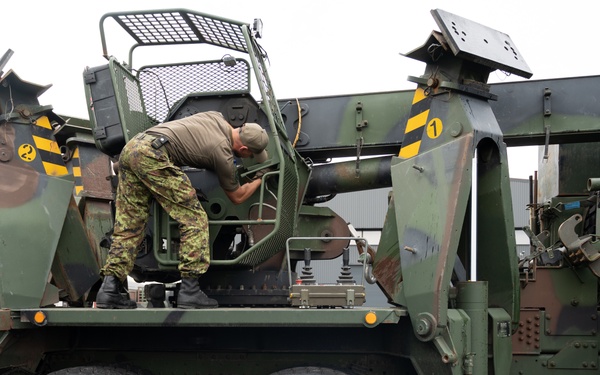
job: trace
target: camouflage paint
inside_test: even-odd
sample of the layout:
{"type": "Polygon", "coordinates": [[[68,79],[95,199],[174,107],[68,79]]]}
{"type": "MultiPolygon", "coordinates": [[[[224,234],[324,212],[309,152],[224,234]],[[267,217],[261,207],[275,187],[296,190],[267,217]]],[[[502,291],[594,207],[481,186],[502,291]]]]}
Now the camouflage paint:
{"type": "MultiPolygon", "coordinates": [[[[358,309],[227,308],[208,312],[143,309],[130,313],[74,308],[36,308],[9,311],[2,300],[0,315],[2,338],[0,368],[21,368],[34,373],[42,360],[46,371],[95,362],[112,363],[125,361],[156,372],[195,371],[201,367],[209,372],[263,374],[298,365],[315,364],[340,367],[349,372],[390,373],[482,373],[472,353],[481,358],[491,357],[489,369],[502,374],[507,373],[506,337],[498,337],[498,324],[518,320],[511,374],[543,373],[572,374],[575,369],[595,373],[598,368],[597,282],[585,267],[551,266],[535,269],[522,281],[523,312],[515,314],[515,267],[509,222],[494,229],[496,223],[508,220],[505,152],[492,115],[470,95],[448,95],[449,102],[436,91],[429,113],[445,126],[435,142],[423,135],[418,151],[409,159],[393,159],[394,191],[374,266],[378,281],[392,302],[406,307],[358,309]],[[478,266],[480,277],[487,278],[489,305],[482,290],[474,292],[473,301],[489,313],[490,353],[471,342],[475,329],[480,337],[488,330],[482,313],[470,313],[464,294],[459,297],[462,306],[453,306],[457,292],[450,285],[452,269],[457,259],[466,264],[469,260],[465,252],[470,160],[476,145],[479,152],[478,176],[482,211],[491,218],[484,218],[478,266]],[[46,320],[38,326],[32,323],[37,313],[46,313],[46,320]],[[364,319],[369,312],[378,316],[372,327],[364,319]],[[419,252],[421,243],[430,245],[423,254],[419,252]],[[405,244],[408,240],[420,243],[412,247],[405,244]],[[489,122],[493,129],[480,129],[489,122]],[[474,316],[480,324],[471,325],[474,316]],[[237,337],[232,348],[231,336],[237,337]],[[171,351],[164,352],[166,342],[171,351]]],[[[96,234],[102,232],[102,225],[89,225],[95,218],[107,219],[102,202],[85,196],[85,166],[72,164],[74,178],[47,177],[45,164],[32,156],[31,168],[9,167],[15,153],[16,138],[27,138],[26,124],[13,118],[0,126],[10,143],[0,145],[0,158],[1,180],[0,218],[9,218],[15,223],[2,222],[2,240],[34,227],[46,242],[58,240],[39,230],[48,221],[23,223],[22,216],[35,217],[41,209],[29,211],[28,200],[38,192],[41,183],[57,202],[54,206],[42,205],[58,216],[76,214],[71,196],[73,188],[80,194],[88,227],[96,234]],[[80,186],[77,166],[82,170],[80,186]]],[[[376,145],[370,150],[399,148],[406,121],[375,121],[367,99],[349,101],[350,110],[337,121],[323,121],[329,124],[352,124],[333,140],[352,156],[368,150],[355,145],[376,145]],[[390,129],[399,136],[388,140],[372,134],[386,134],[390,129]]],[[[278,230],[279,216],[260,215],[256,206],[231,209],[216,191],[205,204],[207,208],[222,204],[224,209],[207,210],[215,221],[214,228],[233,224],[222,222],[231,214],[252,218],[251,225],[257,225],[257,218],[269,217],[267,234],[278,230]]],[[[325,210],[299,209],[301,198],[285,208],[287,214],[301,213],[300,224],[292,222],[293,233],[318,232],[318,227],[331,228],[341,221],[325,210]]],[[[506,116],[523,126],[514,138],[537,142],[545,134],[536,121],[528,121],[525,109],[506,116]]],[[[16,252],[31,243],[28,238],[0,247],[2,261],[12,262],[16,252]]],[[[36,260],[52,251],[52,243],[43,243],[34,254],[26,248],[22,262],[36,260]]],[[[26,277],[46,281],[43,260],[33,265],[26,277]]],[[[59,291],[55,288],[26,288],[45,301],[59,291]]],[[[51,143],[30,141],[31,148],[23,148],[23,155],[31,155],[34,145],[44,152],[52,151],[51,143]]],[[[299,157],[282,136],[276,140],[292,160],[299,157]]],[[[583,121],[581,130],[597,132],[594,121],[583,121]]],[[[298,170],[300,182],[307,181],[309,173],[300,163],[298,170]]],[[[2,271],[2,281],[13,282],[14,273],[2,271]]],[[[555,231],[568,216],[560,215],[552,226],[555,231]]],[[[280,194],[278,174],[269,186],[280,194]]],[[[390,118],[408,117],[408,106],[390,118]]],[[[292,194],[303,198],[304,185],[292,194]]],[[[64,227],[78,221],[76,217],[65,221],[64,227]]],[[[562,129],[573,136],[577,131],[566,127],[562,129]]],[[[376,100],[389,101],[389,94],[376,100]]],[[[382,115],[391,108],[381,107],[382,115]]],[[[327,101],[314,100],[324,106],[327,101]]],[[[63,228],[66,237],[70,228],[63,228]]],[[[338,107],[327,108],[334,113],[338,107]]],[[[309,134],[319,134],[318,128],[309,134]]]]}
{"type": "MultiPolygon", "coordinates": [[[[476,285],[485,283],[484,292],[478,294],[483,305],[497,306],[503,308],[516,328],[519,311],[519,297],[516,249],[506,154],[506,147],[502,140],[502,133],[488,101],[492,98],[485,86],[490,70],[478,60],[474,64],[468,56],[455,56],[430,40],[424,46],[410,53],[409,57],[421,59],[427,63],[425,73],[419,78],[411,79],[420,85],[414,94],[412,107],[405,127],[402,148],[391,166],[398,245],[395,257],[399,258],[402,271],[402,279],[395,302],[407,307],[415,335],[422,341],[434,343],[444,363],[468,362],[474,373],[487,374],[488,365],[487,324],[487,309],[465,310],[471,321],[471,356],[466,351],[461,337],[450,337],[448,332],[457,332],[447,319],[451,296],[450,289],[457,280],[452,279],[456,262],[461,262],[467,270],[471,262],[468,240],[471,236],[470,214],[472,175],[477,179],[477,241],[476,245],[477,259],[477,276],[476,285]],[[441,49],[440,55],[434,58],[431,49],[434,45],[441,49]],[[472,171],[475,152],[477,156],[476,171],[472,171]],[[466,82],[478,82],[471,86],[466,82]]],[[[509,369],[508,358],[504,356],[493,360],[499,368],[509,369]]],[[[393,285],[390,281],[380,280],[380,284],[393,285]]],[[[460,302],[462,288],[456,290],[460,302]]],[[[388,295],[394,295],[393,290],[387,290],[388,295]]],[[[447,42],[451,36],[443,35],[447,42]]]]}
{"type": "Polygon", "coordinates": [[[63,123],[49,108],[40,106],[37,97],[46,89],[22,81],[12,72],[3,78],[0,94],[4,103],[10,103],[11,108],[3,108],[5,119],[0,125],[0,132],[3,136],[0,164],[0,212],[0,254],[3,269],[0,287],[0,305],[4,308],[30,308],[48,305],[59,301],[59,289],[49,282],[52,268],[52,274],[56,273],[56,282],[66,294],[77,301],[97,280],[97,264],[88,246],[89,241],[84,231],[79,211],[73,199],[74,180],[62,158],[61,150],[54,136],[55,127],[63,123]],[[74,251],[75,243],[82,244],[83,250],[74,251]],[[69,277],[75,277],[78,285],[70,285],[69,277]],[[23,268],[33,271],[24,273],[23,268]]]}
{"type": "MultiPolygon", "coordinates": [[[[490,92],[498,98],[489,102],[502,131],[505,143],[509,146],[544,145],[546,137],[546,124],[549,131],[549,143],[597,141],[600,137],[597,127],[597,120],[600,114],[594,95],[587,95],[583,93],[593,93],[600,84],[600,76],[587,76],[490,84],[490,92]],[[550,96],[544,94],[549,89],[550,96]]],[[[363,139],[361,155],[388,153],[397,154],[403,142],[404,126],[409,118],[415,90],[410,90],[308,98],[299,98],[302,118],[300,129],[300,140],[296,147],[302,154],[318,160],[331,157],[356,156],[357,152],[355,111],[358,102],[362,103],[363,118],[368,121],[368,125],[362,128],[363,139]]],[[[293,139],[298,131],[298,113],[295,99],[283,99],[278,101],[282,109],[289,138],[293,139]]]]}

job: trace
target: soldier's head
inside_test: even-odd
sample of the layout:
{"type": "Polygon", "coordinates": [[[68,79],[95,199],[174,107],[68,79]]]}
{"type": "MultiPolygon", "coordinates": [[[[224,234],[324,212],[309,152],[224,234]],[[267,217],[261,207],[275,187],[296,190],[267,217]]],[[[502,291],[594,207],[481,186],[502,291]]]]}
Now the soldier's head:
{"type": "Polygon", "coordinates": [[[268,155],[265,149],[268,146],[269,138],[265,130],[259,124],[253,123],[247,123],[237,129],[237,137],[234,134],[234,152],[237,157],[251,157],[253,156],[257,163],[262,163],[267,160],[268,155]],[[239,138],[239,142],[236,144],[236,138],[239,138]]]}

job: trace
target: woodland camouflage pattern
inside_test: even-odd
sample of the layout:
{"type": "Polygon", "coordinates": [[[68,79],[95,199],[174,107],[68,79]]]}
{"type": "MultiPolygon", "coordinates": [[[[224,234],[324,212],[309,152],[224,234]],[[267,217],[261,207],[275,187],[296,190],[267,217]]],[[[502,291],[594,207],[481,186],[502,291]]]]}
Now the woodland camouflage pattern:
{"type": "Polygon", "coordinates": [[[199,201],[188,177],[177,167],[172,164],[164,148],[154,149],[150,144],[155,137],[142,133],[135,137],[124,147],[119,160],[119,181],[116,199],[116,214],[112,244],[106,264],[101,270],[103,275],[114,275],[123,280],[132,269],[139,245],[143,239],[145,227],[149,217],[149,207],[152,196],[170,216],[180,224],[181,241],[179,270],[182,277],[197,277],[207,271],[210,261],[208,223],[207,216],[199,201]]]}

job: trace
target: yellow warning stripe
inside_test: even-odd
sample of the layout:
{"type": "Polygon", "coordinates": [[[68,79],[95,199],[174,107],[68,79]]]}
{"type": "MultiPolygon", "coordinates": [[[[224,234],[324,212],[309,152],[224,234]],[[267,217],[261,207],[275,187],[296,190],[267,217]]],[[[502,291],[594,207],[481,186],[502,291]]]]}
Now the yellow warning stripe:
{"type": "Polygon", "coordinates": [[[35,125],[52,130],[52,127],[48,118],[49,117],[43,116],[42,116],[35,121],[35,125]]]}
{"type": "Polygon", "coordinates": [[[427,109],[427,110],[408,119],[405,131],[405,134],[410,132],[418,128],[425,126],[429,113],[429,109],[427,109]]]}
{"type": "MultiPolygon", "coordinates": [[[[48,152],[52,154],[60,155],[60,149],[56,141],[48,139],[33,135],[33,139],[37,149],[48,152]]],[[[55,176],[59,176],[69,174],[66,166],[50,162],[51,161],[43,160],[44,156],[42,154],[42,164],[47,175],[55,176]]]]}
{"type": "Polygon", "coordinates": [[[33,139],[35,143],[37,149],[38,149],[53,153],[61,155],[60,154],[60,149],[56,141],[48,139],[33,135],[33,139]]]}
{"type": "Polygon", "coordinates": [[[406,124],[403,144],[400,151],[399,153],[399,157],[407,159],[415,156],[419,153],[420,145],[421,145],[422,131],[420,133],[416,133],[427,124],[427,120],[430,112],[430,108],[420,108],[414,105],[427,98],[423,89],[418,87],[415,91],[412,102],[411,114],[412,116],[408,119],[406,124]],[[421,111],[415,114],[414,111],[421,111]],[[404,144],[404,142],[412,142],[410,143],[404,144]],[[407,136],[409,133],[413,133],[411,135],[407,136]]]}
{"type": "Polygon", "coordinates": [[[74,191],[76,196],[79,196],[82,191],[84,190],[81,171],[79,155],[79,149],[80,148],[76,147],[73,153],[72,160],[72,166],[73,164],[72,171],[73,175],[75,178],[75,189],[74,191]]]}
{"type": "MultiPolygon", "coordinates": [[[[49,153],[49,155],[40,154],[42,157],[42,164],[47,175],[52,176],[62,176],[68,174],[69,172],[67,168],[64,164],[57,164],[52,162],[61,160],[60,148],[54,139],[41,137],[36,135],[32,135],[35,146],[38,150],[44,151],[49,153]],[[52,155],[58,156],[58,158],[53,157],[52,155]]],[[[35,121],[35,125],[45,129],[53,130],[49,120],[47,116],[42,116],[35,121]]],[[[52,133],[48,132],[47,136],[50,137],[52,133]]]]}
{"type": "Polygon", "coordinates": [[[418,103],[419,102],[427,97],[424,90],[420,88],[417,88],[415,91],[413,98],[412,104],[418,103]]]}
{"type": "Polygon", "coordinates": [[[67,169],[64,165],[60,165],[43,161],[42,162],[47,175],[55,176],[59,176],[68,174],[68,170],[67,169]]]}
{"type": "Polygon", "coordinates": [[[402,146],[401,151],[400,149],[399,157],[404,158],[406,159],[414,156],[418,154],[420,148],[421,142],[420,140],[418,141],[406,146],[402,146]]]}

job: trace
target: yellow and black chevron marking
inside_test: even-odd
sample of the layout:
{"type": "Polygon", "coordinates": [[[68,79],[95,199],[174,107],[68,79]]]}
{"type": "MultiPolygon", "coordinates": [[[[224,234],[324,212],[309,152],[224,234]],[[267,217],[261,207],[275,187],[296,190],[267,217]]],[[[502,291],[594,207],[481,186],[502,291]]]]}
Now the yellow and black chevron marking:
{"type": "Polygon", "coordinates": [[[59,147],[53,136],[53,130],[50,124],[49,120],[45,115],[36,120],[32,127],[32,135],[35,146],[40,156],[45,173],[52,176],[59,176],[68,174],[68,171],[62,158],[59,147]]]}
{"type": "Polygon", "coordinates": [[[406,125],[404,137],[399,155],[399,157],[406,159],[416,156],[419,152],[420,146],[424,131],[423,130],[424,126],[428,124],[428,119],[431,103],[431,98],[425,95],[423,88],[417,88],[414,95],[409,118],[406,125]]]}
{"type": "Polygon", "coordinates": [[[83,189],[83,185],[81,171],[79,155],[79,148],[76,148],[71,159],[73,175],[75,179],[75,195],[79,196],[80,193],[83,189]]]}

